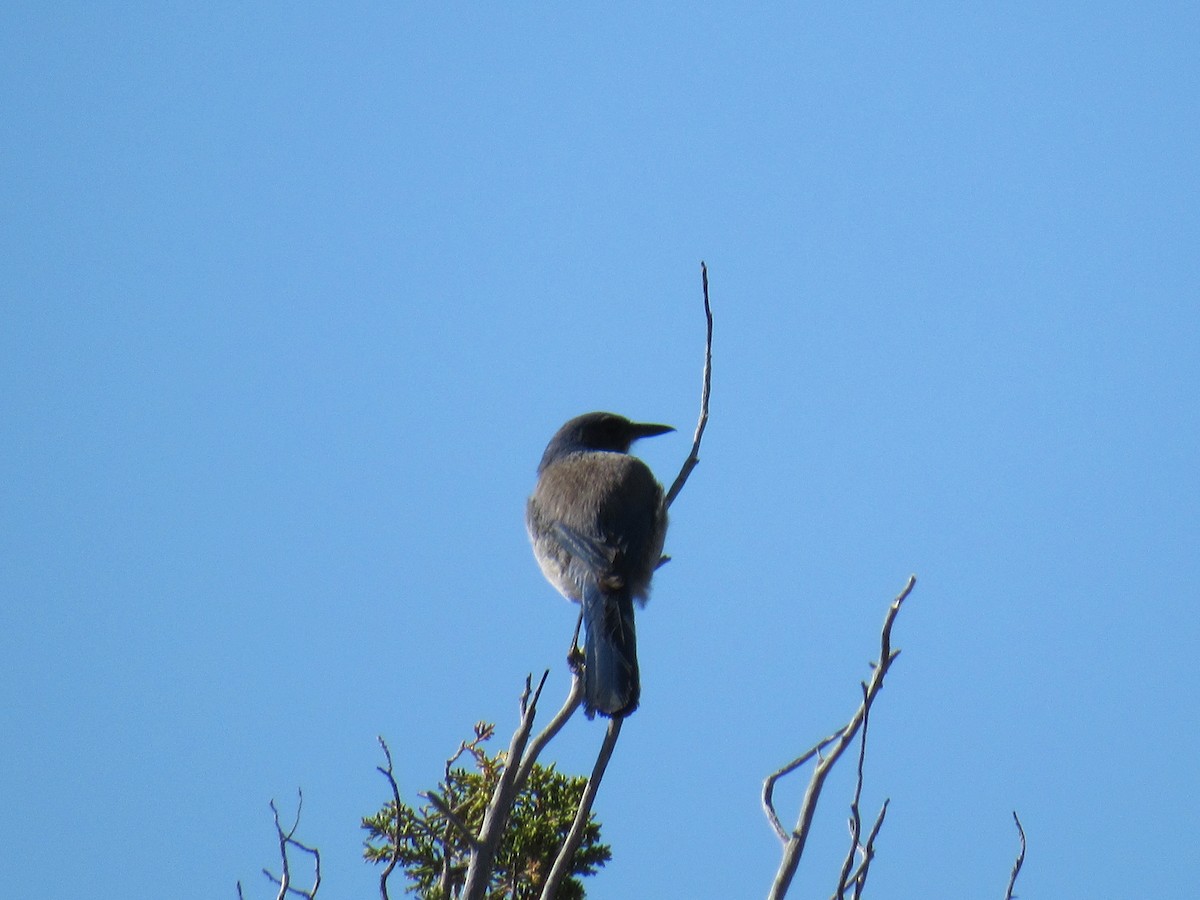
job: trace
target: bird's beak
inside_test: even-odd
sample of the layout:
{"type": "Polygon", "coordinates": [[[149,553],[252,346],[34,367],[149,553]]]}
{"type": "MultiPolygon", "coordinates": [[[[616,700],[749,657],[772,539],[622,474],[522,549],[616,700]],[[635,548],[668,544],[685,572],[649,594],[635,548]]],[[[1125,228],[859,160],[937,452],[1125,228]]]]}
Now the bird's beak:
{"type": "Polygon", "coordinates": [[[677,430],[672,426],[659,424],[643,423],[632,423],[631,430],[634,440],[665,434],[677,430]]]}

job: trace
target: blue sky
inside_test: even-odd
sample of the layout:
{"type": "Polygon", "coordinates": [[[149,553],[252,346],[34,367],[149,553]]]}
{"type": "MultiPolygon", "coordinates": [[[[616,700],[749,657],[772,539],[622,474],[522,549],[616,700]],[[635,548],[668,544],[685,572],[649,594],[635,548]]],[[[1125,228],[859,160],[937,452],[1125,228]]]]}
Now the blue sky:
{"type": "MultiPolygon", "coordinates": [[[[523,535],[523,508],[544,443],[565,418],[596,408],[681,427],[639,450],[668,483],[685,457],[698,405],[703,334],[698,261],[708,261],[716,322],[712,417],[699,466],[674,509],[666,566],[639,621],[644,703],[625,729],[596,806],[615,859],[589,886],[591,898],[763,896],[780,853],[757,803],[762,777],[849,718],[888,603],[913,571],[920,579],[893,635],[902,651],[873,716],[864,805],[892,798],[868,893],[880,897],[1001,897],[1015,849],[1014,808],[1030,837],[1023,897],[1186,896],[1200,876],[1191,846],[1200,740],[1194,682],[1200,566],[1200,340],[1199,15],[1191,4],[807,5],[408,6],[395,4],[50,5],[15,2],[0,12],[2,326],[0,330],[0,834],[7,890],[23,898],[188,896],[273,895],[259,868],[277,866],[268,803],[306,792],[302,838],[322,846],[329,897],[375,896],[375,872],[360,861],[359,819],[387,799],[375,735],[389,738],[410,801],[480,718],[510,733],[524,674],[552,666],[547,695],[562,697],[573,611],[541,578],[523,535]]],[[[843,850],[850,773],[831,779],[794,896],[828,896],[843,850]]],[[[586,772],[602,732],[580,717],[550,749],[562,769],[586,772]]],[[[794,817],[801,782],[778,791],[784,821],[794,817]]]]}

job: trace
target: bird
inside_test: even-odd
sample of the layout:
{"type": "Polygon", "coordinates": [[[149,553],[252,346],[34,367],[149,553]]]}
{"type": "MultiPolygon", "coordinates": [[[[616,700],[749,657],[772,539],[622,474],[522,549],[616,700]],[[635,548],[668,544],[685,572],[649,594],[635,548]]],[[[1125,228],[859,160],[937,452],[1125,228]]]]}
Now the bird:
{"type": "Polygon", "coordinates": [[[537,483],[526,507],[526,523],[534,554],[544,576],[565,598],[580,603],[585,635],[583,678],[583,703],[589,719],[598,713],[613,719],[632,714],[641,700],[633,605],[645,606],[653,574],[661,562],[668,521],[663,490],[646,463],[628,453],[635,440],[675,431],[672,426],[635,422],[610,412],[592,412],[570,419],[551,437],[537,470],[537,483]]]}

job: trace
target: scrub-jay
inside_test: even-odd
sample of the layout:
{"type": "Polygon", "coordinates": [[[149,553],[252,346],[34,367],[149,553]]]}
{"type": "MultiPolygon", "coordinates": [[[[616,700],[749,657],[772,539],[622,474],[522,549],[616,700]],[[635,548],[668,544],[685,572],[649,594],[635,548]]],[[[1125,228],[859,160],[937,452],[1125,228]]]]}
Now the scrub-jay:
{"type": "Polygon", "coordinates": [[[537,485],[527,504],[526,523],[537,561],[545,577],[568,599],[582,603],[582,616],[586,631],[583,674],[585,710],[590,718],[596,712],[615,718],[627,715],[637,708],[640,696],[633,600],[644,606],[654,571],[660,562],[668,520],[661,487],[643,461],[627,454],[632,443],[639,438],[664,434],[675,429],[667,425],[635,423],[613,413],[595,412],[576,417],[562,426],[549,442],[539,466],[537,485]]]}

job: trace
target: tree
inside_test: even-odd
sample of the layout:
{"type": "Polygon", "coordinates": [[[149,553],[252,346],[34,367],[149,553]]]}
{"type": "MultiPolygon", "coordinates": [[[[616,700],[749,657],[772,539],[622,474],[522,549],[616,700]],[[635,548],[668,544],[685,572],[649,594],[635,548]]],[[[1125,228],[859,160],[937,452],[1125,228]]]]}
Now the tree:
{"type": "MultiPolygon", "coordinates": [[[[448,900],[460,891],[466,879],[471,852],[481,830],[488,804],[505,769],[505,753],[489,756],[482,745],[494,735],[494,725],[482,722],[476,724],[474,740],[462,744],[446,763],[444,777],[436,790],[422,795],[427,802],[417,810],[402,801],[394,778],[390,750],[381,737],[380,742],[387,759],[387,768],[379,767],[393,789],[393,798],[377,813],[362,820],[368,833],[364,858],[386,866],[381,878],[381,895],[387,898],[387,878],[397,865],[406,872],[416,893],[430,900],[448,900]],[[465,756],[474,762],[474,771],[456,764],[465,756]]],[[[491,900],[540,897],[560,847],[568,834],[587,779],[562,774],[552,765],[535,764],[525,785],[517,793],[508,824],[501,837],[485,896],[491,900]]],[[[610,847],[599,842],[600,824],[590,816],[581,844],[572,858],[570,872],[557,894],[565,900],[579,900],[585,896],[579,877],[592,875],[611,858],[610,847]]]]}

